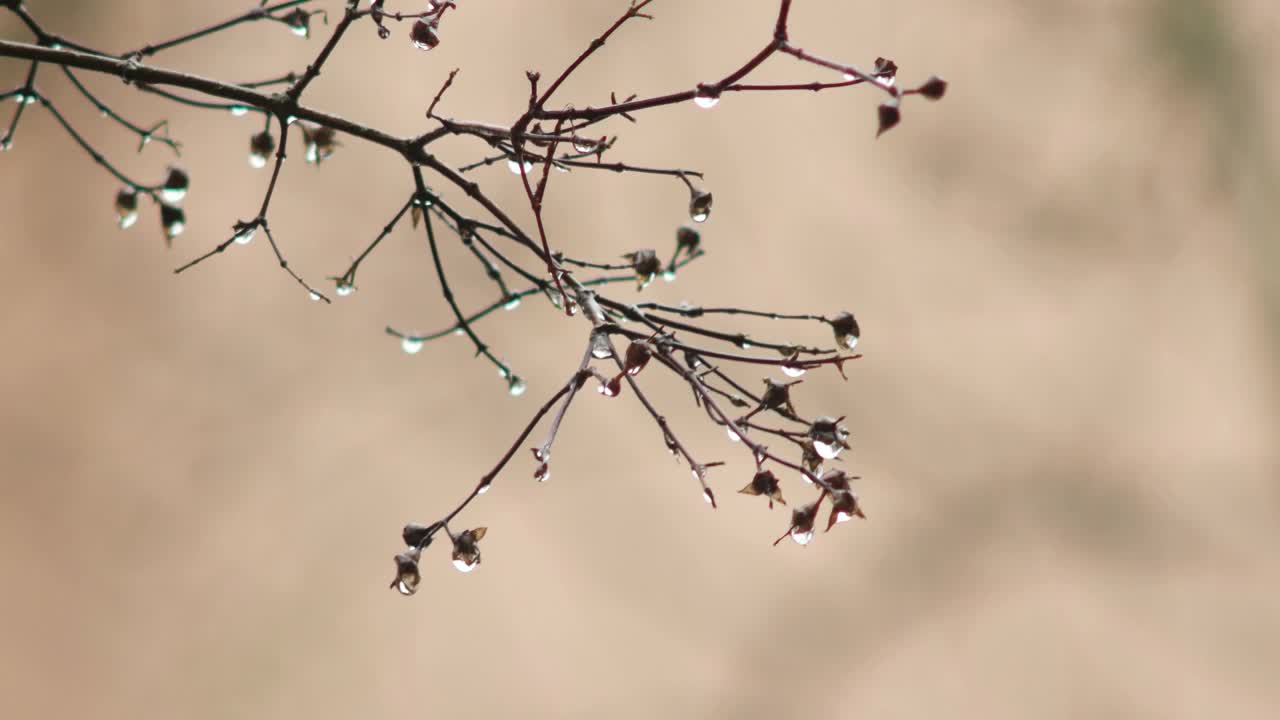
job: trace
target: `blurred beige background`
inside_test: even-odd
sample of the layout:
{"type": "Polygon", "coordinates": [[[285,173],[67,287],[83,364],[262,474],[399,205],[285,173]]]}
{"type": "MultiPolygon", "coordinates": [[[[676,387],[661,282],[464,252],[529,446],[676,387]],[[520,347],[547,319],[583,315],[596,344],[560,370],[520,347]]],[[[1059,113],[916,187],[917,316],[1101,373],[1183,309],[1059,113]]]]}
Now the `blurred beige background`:
{"type": "MultiPolygon", "coordinates": [[[[0,715],[9,718],[447,717],[740,718],[1268,718],[1279,709],[1280,386],[1280,260],[1276,249],[1277,97],[1265,84],[1280,65],[1273,0],[796,2],[791,28],[797,45],[852,62],[894,57],[908,86],[938,72],[952,83],[944,103],[908,102],[902,126],[876,142],[871,91],[728,97],[711,112],[673,106],[610,127],[622,135],[614,160],[702,168],[717,204],[703,236],[710,255],[649,295],[661,299],[859,315],[866,354],[844,381],[811,373],[795,398],[805,413],[847,413],[868,520],[820,537],[811,547],[769,546],[788,519],[736,491],[751,465],[660,372],[641,377],[700,456],[732,462],[711,474],[722,508],[712,513],[633,399],[584,395],[566,420],[548,485],[536,487],[524,452],[463,522],[491,527],[481,571],[463,577],[434,546],[424,562],[423,592],[408,600],[386,589],[404,521],[430,521],[467,491],[576,362],[584,329],[536,301],[478,326],[531,386],[518,400],[454,337],[408,357],[382,327],[434,329],[449,321],[421,238],[398,230],[361,270],[359,292],[328,307],[312,302],[277,269],[262,238],[179,277],[171,269],[223,239],[233,220],[254,213],[267,176],[246,167],[243,150],[257,120],[170,107],[101,77],[92,84],[139,123],[168,116],[193,174],[188,230],[167,253],[152,215],[125,233],[112,226],[114,186],[36,105],[0,163],[1,262],[7,299],[0,311],[0,715]]],[[[311,104],[406,135],[426,128],[421,113],[451,67],[463,68],[442,109],[456,117],[508,122],[523,108],[527,67],[553,75],[623,8],[622,1],[465,2],[429,55],[358,26],[308,95],[311,104]]],[[[776,2],[656,2],[656,22],[627,27],[559,95],[575,105],[686,88],[738,66],[768,38],[776,2]]],[[[320,169],[289,163],[271,220],[293,265],[313,281],[341,272],[404,198],[408,174],[388,152],[351,140],[320,169]]],[[[668,179],[579,173],[553,178],[546,220],[556,246],[603,259],[646,245],[667,250],[688,196],[668,179]]],[[[118,51],[216,21],[252,3],[30,3],[51,29],[118,51]]],[[[301,68],[322,43],[262,24],[160,55],[156,63],[238,81],[301,68]]],[[[156,178],[169,159],[161,146],[133,156],[128,138],[78,103],[49,67],[40,78],[81,129],[139,177],[156,178]]],[[[468,307],[493,297],[473,261],[452,249],[445,259],[468,307]]],[[[476,175],[507,206],[522,207],[514,177],[497,165],[476,175]]],[[[778,58],[759,77],[806,82],[824,75],[778,58]]],[[[459,139],[439,151],[456,164],[480,156],[483,144],[459,139]]],[[[800,342],[825,339],[813,329],[764,326],[800,342]]],[[[4,61],[0,86],[20,83],[24,65],[4,61]]],[[[12,18],[2,17],[0,36],[26,38],[12,18]]],[[[787,498],[806,494],[788,477],[787,498]]]]}

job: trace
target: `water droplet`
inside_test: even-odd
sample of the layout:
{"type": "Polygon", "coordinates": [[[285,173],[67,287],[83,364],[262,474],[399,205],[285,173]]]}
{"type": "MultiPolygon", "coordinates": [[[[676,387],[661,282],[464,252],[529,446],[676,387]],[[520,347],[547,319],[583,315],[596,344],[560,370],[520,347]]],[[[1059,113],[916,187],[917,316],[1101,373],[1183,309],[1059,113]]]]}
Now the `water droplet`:
{"type": "Polygon", "coordinates": [[[859,341],[859,337],[856,335],[848,333],[843,333],[838,336],[838,341],[845,349],[850,350],[855,349],[859,341]]]}
{"type": "Polygon", "coordinates": [[[800,545],[806,545],[814,538],[814,532],[812,529],[806,530],[802,530],[799,528],[792,528],[790,535],[793,540],[800,545]]]}
{"type": "Polygon", "coordinates": [[[126,229],[134,225],[138,218],[138,211],[132,211],[120,215],[118,218],[118,224],[121,229],[126,229]]]}
{"type": "MultiPolygon", "coordinates": [[[[802,480],[807,484],[813,484],[814,482],[809,473],[801,473],[802,480]]],[[[822,473],[822,466],[819,465],[811,470],[812,474],[820,477],[822,473]]]]}
{"type": "Polygon", "coordinates": [[[420,339],[409,336],[402,337],[401,347],[404,352],[411,355],[420,352],[424,345],[424,341],[420,339]]]}
{"type": "Polygon", "coordinates": [[[302,24],[298,25],[292,25],[290,28],[291,32],[297,36],[302,37],[306,37],[308,34],[308,28],[306,24],[302,24]]]}
{"type": "Polygon", "coordinates": [[[298,119],[295,115],[288,115],[285,120],[285,125],[291,125],[295,123],[298,119]]]}
{"type": "Polygon", "coordinates": [[[235,235],[234,240],[235,243],[241,245],[246,245],[250,243],[254,237],[256,232],[256,227],[251,227],[246,229],[245,229],[235,235]]]}
{"type": "Polygon", "coordinates": [[[596,142],[589,140],[580,138],[575,140],[573,144],[575,151],[581,154],[585,154],[594,152],[596,148],[596,142]]]}
{"type": "Polygon", "coordinates": [[[338,283],[336,287],[336,293],[338,296],[345,297],[350,295],[354,292],[354,288],[352,285],[345,283],[338,283]]]}
{"type": "Polygon", "coordinates": [[[504,366],[498,366],[497,372],[499,377],[505,379],[509,377],[510,373],[509,369],[504,366]]]}
{"type": "Polygon", "coordinates": [[[474,570],[479,565],[479,557],[477,556],[473,558],[457,558],[453,560],[454,567],[461,572],[468,573],[474,570]]]}
{"type": "Polygon", "coordinates": [[[310,300],[314,302],[319,302],[321,299],[321,295],[315,291],[310,291],[309,296],[310,300]]]}
{"type": "Polygon", "coordinates": [[[851,73],[845,72],[843,76],[844,81],[848,82],[856,79],[855,75],[851,73]]]}
{"type": "Polygon", "coordinates": [[[676,271],[669,269],[663,271],[662,276],[664,281],[669,283],[675,281],[677,277],[676,271]]]}
{"type": "Polygon", "coordinates": [[[726,425],[726,429],[727,435],[730,441],[735,443],[740,442],[742,438],[738,433],[734,431],[733,427],[726,425]]]}
{"type": "Polygon", "coordinates": [[[835,523],[843,523],[851,520],[853,516],[849,513],[843,510],[838,510],[835,516],[835,523]]]}
{"type": "Polygon", "coordinates": [[[177,203],[183,200],[187,193],[187,188],[162,188],[160,192],[162,198],[165,202],[172,203],[177,203]]]}
{"type": "MultiPolygon", "coordinates": [[[[522,171],[521,168],[521,163],[517,162],[514,158],[508,158],[507,164],[510,172],[516,175],[520,175],[522,171]]],[[[532,172],[533,168],[532,162],[525,160],[523,163],[523,170],[525,174],[532,172]]]]}
{"type": "Polygon", "coordinates": [[[803,376],[806,372],[806,369],[797,365],[786,363],[780,366],[782,372],[789,377],[795,378],[803,376]]]}
{"type": "Polygon", "coordinates": [[[7,151],[11,150],[13,146],[13,142],[11,138],[7,137],[0,139],[0,151],[7,151]]]}
{"type": "Polygon", "coordinates": [[[610,348],[607,335],[601,333],[597,333],[592,336],[592,356],[597,359],[606,359],[613,356],[610,348]]]}
{"type": "Polygon", "coordinates": [[[830,460],[835,459],[840,453],[842,448],[839,444],[824,442],[816,439],[812,441],[814,449],[820,457],[826,460],[830,460]]]}
{"type": "Polygon", "coordinates": [[[709,109],[715,107],[721,98],[718,92],[713,92],[700,86],[696,91],[693,99],[695,104],[700,108],[705,109],[709,109]]]}
{"type": "Polygon", "coordinates": [[[231,105],[229,109],[230,114],[236,117],[242,117],[248,113],[248,108],[244,106],[238,105],[231,105]]]}
{"type": "Polygon", "coordinates": [[[313,164],[317,164],[320,159],[320,155],[318,145],[315,143],[309,143],[306,148],[304,158],[306,163],[313,164]]]}
{"type": "Polygon", "coordinates": [[[165,228],[169,240],[175,238],[183,233],[185,229],[185,222],[180,220],[169,223],[165,228]]]}
{"type": "Polygon", "coordinates": [[[458,336],[465,336],[465,331],[460,327],[458,328],[457,328],[453,331],[453,335],[458,336]]]}
{"type": "Polygon", "coordinates": [[[714,505],[714,500],[713,495],[710,489],[704,489],[703,494],[703,498],[706,503],[710,505],[714,505]]]}
{"type": "Polygon", "coordinates": [[[527,389],[527,384],[523,379],[513,374],[508,381],[509,394],[514,397],[518,397],[524,394],[527,389]]]}
{"type": "Polygon", "coordinates": [[[515,309],[519,307],[521,303],[521,299],[518,297],[513,297],[503,305],[504,309],[509,311],[515,309]]]}
{"type": "Polygon", "coordinates": [[[261,169],[265,167],[267,163],[267,156],[259,153],[251,152],[248,156],[248,163],[251,168],[257,169],[261,169]]]}
{"type": "Polygon", "coordinates": [[[396,588],[401,594],[406,596],[414,594],[415,589],[410,586],[403,580],[398,580],[396,588]]]}
{"type": "Polygon", "coordinates": [[[477,487],[477,494],[482,495],[488,492],[491,486],[491,483],[487,482],[477,487]]]}
{"type": "Polygon", "coordinates": [[[558,163],[553,163],[553,168],[558,172],[562,173],[566,173],[570,172],[568,167],[558,163]]]}
{"type": "Polygon", "coordinates": [[[542,482],[546,482],[550,479],[549,465],[544,462],[537,467],[534,474],[534,479],[541,483],[542,482]]]}

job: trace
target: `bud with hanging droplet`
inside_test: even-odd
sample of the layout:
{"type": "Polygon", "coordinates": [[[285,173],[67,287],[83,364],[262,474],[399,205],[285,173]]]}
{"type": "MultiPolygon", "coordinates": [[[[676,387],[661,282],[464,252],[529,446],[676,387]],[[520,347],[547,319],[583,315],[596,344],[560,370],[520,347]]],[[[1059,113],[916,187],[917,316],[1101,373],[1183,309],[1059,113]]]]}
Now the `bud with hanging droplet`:
{"type": "Polygon", "coordinates": [[[653,249],[643,249],[621,256],[630,261],[636,274],[637,282],[637,291],[642,290],[652,281],[661,267],[661,262],[653,249]]]}
{"type": "Polygon", "coordinates": [[[305,37],[309,38],[309,27],[310,19],[312,14],[300,8],[296,8],[281,18],[294,34],[300,37],[305,37]]]}
{"type": "Polygon", "coordinates": [[[628,347],[625,354],[624,369],[627,375],[635,376],[639,374],[644,368],[652,357],[652,352],[649,346],[644,342],[631,342],[628,347]]]}
{"type": "Polygon", "coordinates": [[[440,40],[435,27],[435,23],[424,19],[419,19],[413,24],[410,34],[410,38],[413,46],[420,50],[430,50],[434,48],[439,44],[440,40]]]}
{"type": "Polygon", "coordinates": [[[819,417],[811,425],[808,431],[808,437],[814,451],[822,458],[828,460],[835,459],[844,450],[850,447],[847,440],[849,434],[847,429],[840,424],[841,418],[819,417]]]}
{"type": "Polygon", "coordinates": [[[185,213],[181,208],[171,205],[165,204],[161,204],[160,211],[161,222],[166,236],[166,245],[171,247],[173,239],[182,233],[185,229],[185,213]]]}
{"type": "Polygon", "coordinates": [[[167,171],[166,177],[161,187],[161,198],[168,203],[177,203],[182,201],[188,192],[190,180],[187,171],[177,166],[170,166],[167,171]]]}
{"type": "Polygon", "coordinates": [[[814,526],[819,502],[813,502],[800,507],[793,510],[790,527],[787,532],[774,541],[775,546],[789,536],[799,545],[806,545],[814,538],[814,526]]]}
{"type": "Polygon", "coordinates": [[[865,519],[866,517],[861,508],[855,495],[850,490],[843,490],[832,493],[832,509],[826,531],[830,530],[835,524],[846,522],[855,517],[865,519]]]}
{"type": "Polygon", "coordinates": [[[306,146],[304,158],[308,164],[319,164],[333,154],[334,150],[338,144],[336,140],[336,131],[330,127],[314,125],[304,125],[302,129],[306,146]]]}
{"type": "Polygon", "coordinates": [[[136,190],[131,187],[124,187],[119,190],[116,196],[115,207],[119,227],[123,229],[130,227],[136,222],[138,215],[138,199],[136,190]]]}
{"type": "Polygon", "coordinates": [[[829,321],[833,331],[837,345],[844,349],[851,350],[855,349],[860,339],[860,329],[855,317],[852,313],[846,311],[838,314],[829,321]]]}
{"type": "Polygon", "coordinates": [[[416,592],[421,580],[420,571],[418,565],[420,558],[420,550],[416,547],[395,556],[396,570],[396,575],[389,586],[395,589],[403,595],[407,596],[412,595],[416,592]]]}
{"type": "Polygon", "coordinates": [[[691,219],[695,222],[700,223],[705,222],[708,218],[711,210],[713,199],[712,193],[704,190],[692,190],[689,208],[689,214],[691,219]]]}
{"type": "Polygon", "coordinates": [[[251,136],[249,147],[248,163],[252,168],[259,169],[265,167],[269,155],[276,150],[276,141],[270,132],[265,130],[251,136]]]}
{"type": "Polygon", "coordinates": [[[452,560],[455,568],[464,573],[473,571],[479,564],[481,560],[481,554],[477,543],[487,534],[487,528],[481,527],[464,531],[453,538],[454,548],[452,555],[452,560]]]}

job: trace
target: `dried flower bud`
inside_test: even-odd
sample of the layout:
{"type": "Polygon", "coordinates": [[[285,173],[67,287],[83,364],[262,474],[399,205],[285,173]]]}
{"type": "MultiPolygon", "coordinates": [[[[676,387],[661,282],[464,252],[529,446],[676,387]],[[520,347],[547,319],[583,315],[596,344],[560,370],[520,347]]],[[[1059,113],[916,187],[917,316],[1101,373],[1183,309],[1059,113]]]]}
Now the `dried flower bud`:
{"type": "Polygon", "coordinates": [[[847,490],[832,493],[832,509],[826,531],[830,530],[835,524],[849,521],[852,517],[866,518],[855,495],[847,490]]]}
{"type": "Polygon", "coordinates": [[[795,416],[796,412],[789,395],[790,387],[803,381],[798,380],[787,383],[780,383],[767,378],[763,381],[766,388],[762,396],[760,405],[763,409],[779,411],[781,413],[795,416]]]}
{"type": "Polygon", "coordinates": [[[844,349],[853,350],[858,343],[860,336],[860,328],[853,314],[848,312],[841,312],[830,320],[837,345],[844,349]]]}
{"type": "Polygon", "coordinates": [[[418,19],[413,25],[409,36],[414,47],[421,50],[431,50],[439,44],[440,40],[436,30],[434,22],[422,19],[418,19]]]}
{"type": "Polygon", "coordinates": [[[850,447],[847,442],[848,430],[839,424],[839,419],[827,417],[820,417],[813,422],[808,431],[808,436],[815,452],[822,458],[827,460],[834,459],[844,450],[850,447]]]}
{"type": "Polygon", "coordinates": [[[677,231],[676,235],[677,247],[691,254],[698,249],[700,242],[700,233],[696,230],[690,227],[682,226],[677,231]]]}
{"type": "Polygon", "coordinates": [[[248,161],[250,166],[256,169],[264,168],[267,163],[269,155],[276,150],[276,141],[271,133],[265,130],[251,136],[249,147],[248,161]]]}
{"type": "Polygon", "coordinates": [[[881,57],[877,57],[874,64],[873,75],[877,77],[890,79],[891,80],[895,78],[898,67],[894,61],[881,57]]]}
{"type": "Polygon", "coordinates": [[[161,204],[160,211],[161,222],[166,236],[166,246],[171,246],[173,239],[182,233],[185,229],[185,213],[181,208],[166,204],[161,204]]]}
{"type": "Polygon", "coordinates": [[[691,194],[689,209],[690,218],[695,222],[700,223],[705,222],[708,218],[712,207],[713,197],[711,193],[704,190],[693,190],[691,194]]]}
{"type": "Polygon", "coordinates": [[[189,189],[189,176],[185,170],[177,166],[170,166],[167,171],[166,178],[161,187],[161,198],[168,203],[177,203],[183,200],[189,189]]]}
{"type": "Polygon", "coordinates": [[[115,201],[115,209],[117,213],[119,227],[123,229],[130,227],[136,222],[138,215],[137,209],[138,205],[137,191],[130,187],[124,187],[118,191],[115,201]]]}
{"type": "Polygon", "coordinates": [[[464,531],[453,538],[454,546],[452,557],[455,568],[462,572],[470,572],[476,568],[482,559],[477,543],[487,534],[487,528],[481,527],[464,531]]]}
{"type": "Polygon", "coordinates": [[[775,501],[781,504],[786,504],[781,493],[778,479],[771,470],[760,470],[754,476],[751,482],[738,492],[744,494],[758,496],[766,496],[769,500],[769,508],[772,509],[775,501]]]}
{"type": "Polygon", "coordinates": [[[789,535],[797,544],[806,545],[813,539],[816,515],[818,508],[818,502],[813,502],[792,510],[791,525],[787,532],[774,542],[775,546],[789,535]]]}
{"type": "Polygon", "coordinates": [[[946,92],[948,85],[946,81],[939,77],[935,76],[931,76],[926,82],[916,89],[917,93],[931,100],[938,100],[943,98],[946,92]]]}
{"type": "Polygon", "coordinates": [[[879,106],[878,111],[878,121],[879,125],[877,134],[877,138],[900,123],[900,111],[896,100],[892,100],[879,106]]]}
{"type": "Polygon", "coordinates": [[[835,491],[844,491],[850,489],[849,477],[843,470],[836,468],[832,468],[823,473],[819,479],[823,485],[825,487],[835,491]]]}
{"type": "Polygon", "coordinates": [[[661,262],[653,249],[643,249],[621,256],[630,261],[637,277],[637,290],[641,290],[650,283],[661,268],[661,262]]]}
{"type": "Polygon", "coordinates": [[[405,525],[402,532],[402,538],[407,546],[422,549],[426,548],[432,542],[434,535],[443,526],[441,522],[436,522],[429,525],[423,525],[416,523],[410,523],[405,525]]]}
{"type": "Polygon", "coordinates": [[[294,34],[300,37],[309,38],[310,24],[310,20],[312,16],[319,13],[306,11],[300,8],[296,8],[282,18],[283,22],[287,25],[294,34]]]}
{"type": "MultiPolygon", "coordinates": [[[[823,458],[816,453],[811,444],[804,444],[802,451],[802,467],[810,473],[817,475],[821,470],[823,458]]],[[[806,475],[802,475],[806,482],[812,483],[812,480],[806,475]]]]}
{"type": "Polygon", "coordinates": [[[306,144],[305,159],[307,163],[318,164],[330,156],[338,144],[336,140],[336,133],[332,128],[324,126],[303,126],[304,141],[306,144]]]}
{"type": "Polygon", "coordinates": [[[421,580],[418,564],[420,557],[420,551],[416,548],[395,556],[396,570],[396,576],[391,582],[390,587],[396,589],[403,595],[412,595],[416,592],[421,580]]]}

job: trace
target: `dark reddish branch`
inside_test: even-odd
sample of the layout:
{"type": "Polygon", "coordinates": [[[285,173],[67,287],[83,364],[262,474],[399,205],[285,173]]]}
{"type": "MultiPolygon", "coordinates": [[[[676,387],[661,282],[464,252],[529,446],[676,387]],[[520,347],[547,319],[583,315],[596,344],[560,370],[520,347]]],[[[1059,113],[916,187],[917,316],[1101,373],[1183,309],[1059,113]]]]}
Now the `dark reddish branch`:
{"type": "MultiPolygon", "coordinates": [[[[344,15],[305,72],[249,85],[230,84],[102,55],[48,33],[14,0],[0,0],[0,6],[14,11],[39,41],[34,45],[0,41],[0,55],[31,61],[26,87],[37,98],[32,82],[39,63],[47,62],[114,75],[141,88],[190,104],[213,107],[159,90],[159,86],[183,88],[253,108],[275,118],[282,128],[274,167],[256,218],[236,225],[237,233],[261,227],[282,267],[306,289],[323,298],[287,266],[266,218],[284,161],[289,118],[299,119],[392,149],[412,166],[417,198],[428,197],[420,168],[425,167],[481,205],[496,225],[463,216],[438,198],[423,214],[428,241],[443,294],[461,328],[470,335],[478,350],[509,373],[473,332],[469,323],[493,310],[495,304],[467,318],[455,302],[442,266],[432,221],[434,215],[480,258],[491,277],[498,272],[473,242],[535,286],[516,298],[547,288],[546,278],[531,273],[485,240],[476,230],[503,236],[531,252],[544,263],[565,307],[569,306],[569,287],[596,331],[627,337],[631,342],[626,363],[609,342],[610,353],[630,388],[657,424],[669,449],[689,462],[708,499],[715,503],[704,469],[720,463],[699,464],[633,378],[632,351],[641,349],[682,379],[711,420],[734,431],[760,465],[767,461],[800,471],[824,489],[818,503],[832,490],[805,467],[786,460],[745,436],[749,430],[784,439],[788,444],[804,446],[808,431],[791,431],[751,422],[756,414],[770,409],[792,422],[808,423],[791,409],[790,401],[768,400],[780,384],[770,384],[763,395],[753,394],[717,366],[698,370],[709,358],[749,366],[769,365],[803,369],[832,365],[841,370],[844,362],[860,355],[844,356],[832,351],[751,340],[744,334],[725,332],[663,317],[662,312],[695,319],[709,313],[741,314],[781,319],[831,320],[819,315],[788,315],[731,308],[672,308],[651,303],[631,306],[598,296],[586,286],[627,279],[608,276],[580,282],[560,269],[561,256],[552,252],[541,215],[552,164],[676,176],[692,189],[691,177],[699,173],[601,162],[601,156],[612,144],[599,138],[594,163],[555,155],[559,143],[577,143],[587,127],[616,115],[634,121],[633,112],[690,100],[699,92],[821,90],[871,82],[896,100],[914,93],[936,100],[946,89],[941,79],[908,91],[878,80],[880,64],[872,75],[791,46],[787,31],[791,0],[780,0],[772,39],[741,66],[714,83],[701,83],[696,89],[641,99],[632,96],[602,108],[549,110],[544,106],[569,78],[629,19],[650,17],[640,12],[651,0],[634,3],[539,93],[537,73],[530,73],[528,108],[510,127],[440,118],[434,111],[458,71],[451,72],[427,108],[427,117],[438,121],[442,127],[417,136],[400,137],[301,105],[301,95],[320,73],[349,28],[360,16],[400,19],[400,15],[380,12],[380,5],[358,11],[359,2],[348,0],[344,15]],[[427,152],[430,143],[450,135],[477,137],[520,163],[520,176],[538,228],[536,241],[474,183],[427,152]],[[846,73],[849,81],[750,85],[741,81],[779,51],[812,65],[846,73]],[[779,359],[719,351],[675,339],[672,330],[746,348],[749,344],[783,353],[779,359]],[[541,148],[542,173],[535,184],[524,167],[527,145],[541,148]],[[735,420],[720,409],[717,396],[749,408],[744,396],[756,407],[735,420]],[[641,321],[651,333],[626,330],[608,321],[620,317],[641,321]],[[268,95],[257,88],[290,81],[287,91],[268,95]],[[554,130],[545,133],[537,121],[554,121],[554,130]],[[688,368],[676,360],[675,353],[684,353],[688,368]],[[801,361],[799,353],[816,356],[801,361]]],[[[443,528],[479,494],[508,463],[541,419],[559,403],[539,455],[543,462],[576,394],[591,375],[591,340],[575,373],[537,412],[495,467],[436,528],[443,528]]],[[[298,0],[254,9],[216,25],[135,52],[146,56],[251,20],[270,18],[270,13],[303,3],[298,0]]],[[[355,270],[413,205],[411,198],[340,279],[353,283],[355,270]]],[[[588,267],[612,266],[565,258],[566,262],[588,267]]],[[[200,259],[226,249],[234,237],[200,259]]],[[[100,163],[102,155],[80,142],[100,163]]],[[[498,278],[504,299],[510,294],[498,278]]],[[[683,262],[700,255],[696,249],[683,262]]]]}

